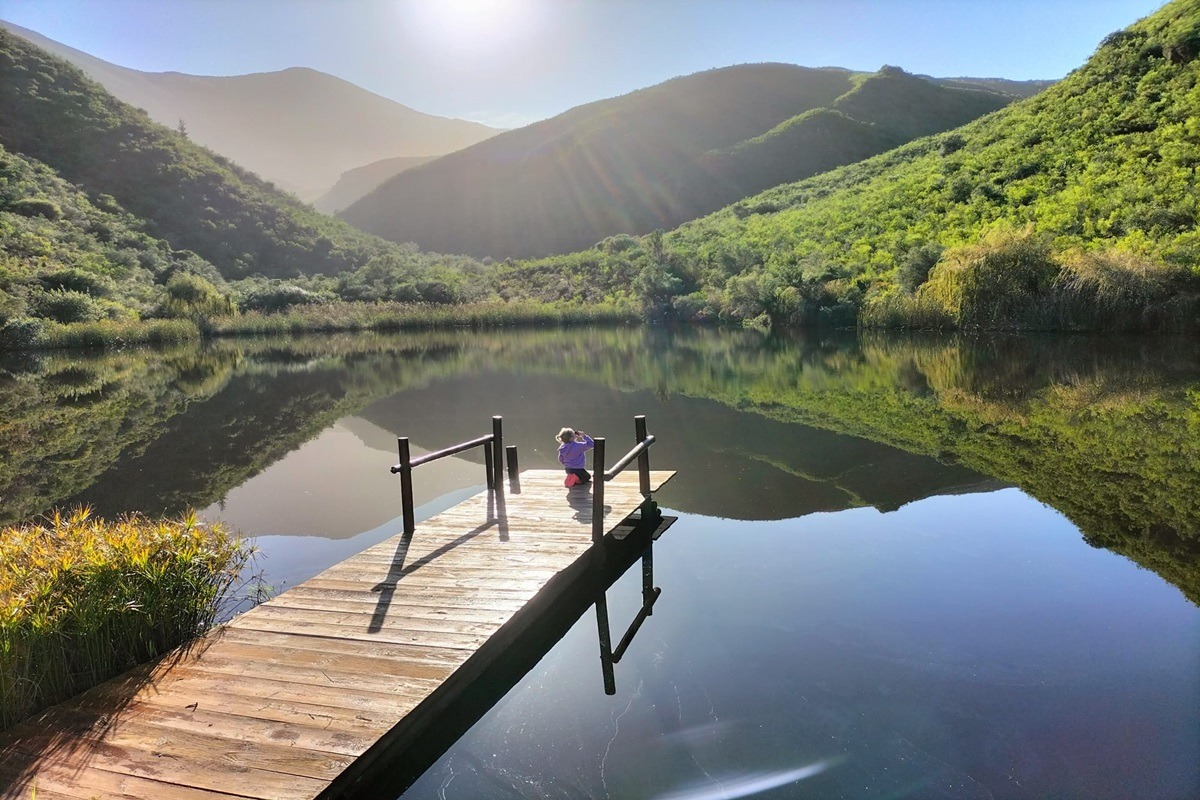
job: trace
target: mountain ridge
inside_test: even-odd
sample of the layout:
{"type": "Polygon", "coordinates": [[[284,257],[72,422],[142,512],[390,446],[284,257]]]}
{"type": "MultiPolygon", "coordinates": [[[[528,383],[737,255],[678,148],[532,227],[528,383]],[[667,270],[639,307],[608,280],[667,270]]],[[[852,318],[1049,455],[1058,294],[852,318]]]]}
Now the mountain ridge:
{"type": "MultiPolygon", "coordinates": [[[[682,76],[624,95],[578,106],[550,119],[496,137],[393,177],[340,213],[341,218],[392,241],[412,241],[425,249],[497,258],[535,257],[579,249],[616,234],[645,234],[657,228],[671,228],[772,186],[877,153],[912,137],[867,119],[848,143],[823,130],[818,154],[810,153],[807,144],[787,141],[788,153],[776,148],[744,149],[734,157],[725,152],[813,109],[829,108],[861,86],[888,79],[889,73],[863,74],[840,68],[809,68],[786,64],[740,64],[682,76]],[[755,177],[741,180],[743,169],[755,177]]],[[[931,128],[942,131],[1009,103],[1015,96],[990,91],[943,87],[897,70],[890,80],[904,85],[907,98],[926,104],[931,94],[972,102],[946,103],[929,114],[938,118],[931,128]]]]}
{"type": "Polygon", "coordinates": [[[328,190],[348,170],[388,157],[441,155],[483,140],[500,131],[478,123],[423,113],[338,77],[305,66],[233,76],[205,76],[179,72],[146,72],[116,65],[0,19],[0,27],[75,65],[121,100],[146,111],[153,120],[173,129],[182,122],[192,139],[308,201],[328,190]]]}

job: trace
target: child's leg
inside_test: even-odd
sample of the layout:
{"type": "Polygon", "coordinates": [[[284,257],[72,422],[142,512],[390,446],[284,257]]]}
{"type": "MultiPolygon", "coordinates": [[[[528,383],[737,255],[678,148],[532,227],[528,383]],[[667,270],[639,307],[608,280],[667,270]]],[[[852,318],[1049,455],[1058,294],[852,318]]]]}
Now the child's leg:
{"type": "Polygon", "coordinates": [[[588,483],[591,479],[591,475],[584,469],[572,469],[568,471],[577,476],[580,484],[588,483]]]}

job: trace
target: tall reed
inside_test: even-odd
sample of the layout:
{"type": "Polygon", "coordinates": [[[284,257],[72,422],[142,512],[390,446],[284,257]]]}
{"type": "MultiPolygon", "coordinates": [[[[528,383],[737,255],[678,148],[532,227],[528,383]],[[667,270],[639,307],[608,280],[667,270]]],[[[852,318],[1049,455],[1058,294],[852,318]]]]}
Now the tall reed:
{"type": "Polygon", "coordinates": [[[134,514],[111,522],[93,517],[87,508],[64,514],[56,512],[39,523],[0,528],[0,729],[188,641],[216,623],[231,602],[242,571],[253,557],[252,547],[219,525],[203,525],[192,512],[176,520],[152,520],[134,514]]]}

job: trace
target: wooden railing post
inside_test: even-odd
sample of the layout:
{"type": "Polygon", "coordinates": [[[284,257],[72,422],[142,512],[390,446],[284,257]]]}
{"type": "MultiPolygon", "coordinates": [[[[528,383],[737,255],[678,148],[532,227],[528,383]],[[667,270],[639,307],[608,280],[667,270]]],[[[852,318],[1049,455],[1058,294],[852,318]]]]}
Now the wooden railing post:
{"type": "Polygon", "coordinates": [[[503,471],[502,466],[504,449],[502,431],[502,417],[498,415],[492,417],[493,431],[492,451],[495,468],[494,480],[489,485],[497,491],[501,491],[503,487],[503,471]]]}
{"type": "Polygon", "coordinates": [[[493,461],[494,458],[493,449],[489,444],[484,444],[485,475],[485,482],[489,491],[493,489],[495,484],[495,467],[493,461]]]}
{"type": "Polygon", "coordinates": [[[603,536],[603,528],[605,473],[605,441],[604,437],[594,438],[594,475],[593,479],[592,538],[594,543],[600,542],[603,536]]]}
{"type": "Polygon", "coordinates": [[[519,471],[518,466],[518,460],[517,447],[514,445],[507,445],[505,449],[507,460],[507,468],[509,480],[516,480],[519,471]]]}
{"type": "MultiPolygon", "coordinates": [[[[650,496],[649,458],[647,449],[638,456],[639,484],[640,493],[644,496],[650,496]]],[[[642,443],[646,438],[647,434],[646,419],[645,415],[638,415],[634,417],[635,425],[635,445],[642,443]]]]}
{"type": "Polygon", "coordinates": [[[408,437],[399,437],[398,442],[398,449],[402,498],[402,508],[404,533],[410,536],[415,530],[415,518],[413,502],[412,473],[410,450],[410,445],[408,437]]]}

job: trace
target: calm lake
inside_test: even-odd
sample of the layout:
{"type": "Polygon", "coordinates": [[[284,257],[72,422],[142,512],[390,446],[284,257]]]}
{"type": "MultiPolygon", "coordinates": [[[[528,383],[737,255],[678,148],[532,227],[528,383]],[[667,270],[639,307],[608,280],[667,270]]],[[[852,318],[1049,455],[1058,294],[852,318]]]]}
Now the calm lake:
{"type": "MultiPolygon", "coordinates": [[[[556,467],[554,434],[565,424],[607,437],[618,454],[633,440],[633,415],[643,413],[657,438],[651,467],[679,471],[656,499],[678,521],[654,546],[654,583],[663,593],[615,672],[616,695],[604,693],[595,613],[589,612],[402,796],[409,798],[1181,798],[1200,797],[1200,355],[1193,341],[1144,339],[912,338],[848,334],[769,339],[747,333],[647,328],[338,336],[226,341],[161,350],[9,357],[0,364],[0,522],[13,523],[56,507],[90,503],[102,515],[199,509],[255,538],[265,579],[281,590],[400,530],[395,437],[410,436],[415,455],[488,433],[497,413],[524,469],[556,467]]],[[[480,456],[440,460],[414,473],[418,522],[483,487],[480,456]]],[[[606,594],[615,638],[640,608],[642,574],[634,566],[606,594]]]]}

